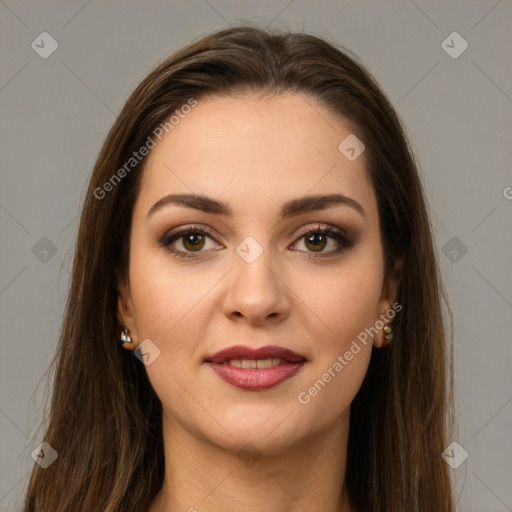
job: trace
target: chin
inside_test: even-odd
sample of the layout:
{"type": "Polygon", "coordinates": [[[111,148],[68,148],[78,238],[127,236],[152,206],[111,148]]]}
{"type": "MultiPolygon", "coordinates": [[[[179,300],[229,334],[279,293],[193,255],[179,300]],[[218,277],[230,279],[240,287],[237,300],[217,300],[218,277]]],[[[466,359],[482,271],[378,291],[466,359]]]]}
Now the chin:
{"type": "Polygon", "coordinates": [[[245,406],[239,405],[230,411],[229,406],[225,408],[222,415],[216,415],[216,419],[226,430],[221,427],[215,422],[204,425],[203,435],[221,448],[237,451],[249,442],[262,452],[269,454],[272,450],[277,452],[292,446],[308,436],[308,427],[309,421],[305,418],[300,418],[296,406],[290,404],[289,408],[276,403],[261,407],[250,405],[245,406]]]}

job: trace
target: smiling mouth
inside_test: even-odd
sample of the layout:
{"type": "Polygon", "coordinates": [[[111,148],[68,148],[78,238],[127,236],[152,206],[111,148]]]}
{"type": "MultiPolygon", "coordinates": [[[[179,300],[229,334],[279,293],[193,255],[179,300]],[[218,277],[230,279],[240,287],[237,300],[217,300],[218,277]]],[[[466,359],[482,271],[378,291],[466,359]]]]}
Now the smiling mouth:
{"type": "Polygon", "coordinates": [[[266,361],[279,359],[289,362],[302,362],[306,360],[304,356],[286,348],[274,345],[261,347],[257,349],[242,345],[236,345],[226,348],[209,356],[204,360],[207,362],[212,362],[217,364],[221,364],[232,361],[266,361]]]}
{"type": "Polygon", "coordinates": [[[289,361],[284,359],[278,358],[269,358],[267,359],[235,359],[227,360],[220,364],[239,368],[250,369],[266,369],[275,367],[281,364],[288,363],[289,361]]]}
{"type": "Polygon", "coordinates": [[[205,363],[224,381],[240,389],[255,391],[260,391],[276,386],[295,375],[304,365],[308,361],[305,357],[288,349],[276,346],[269,346],[258,349],[253,349],[249,347],[238,345],[218,352],[205,359],[205,363]]]}

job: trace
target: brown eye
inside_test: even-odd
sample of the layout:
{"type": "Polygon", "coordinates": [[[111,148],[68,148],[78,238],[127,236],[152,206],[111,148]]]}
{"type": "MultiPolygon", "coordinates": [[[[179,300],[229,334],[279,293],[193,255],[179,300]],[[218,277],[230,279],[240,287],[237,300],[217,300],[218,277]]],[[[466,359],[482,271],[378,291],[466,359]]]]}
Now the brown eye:
{"type": "Polygon", "coordinates": [[[189,234],[182,236],[183,240],[183,245],[186,250],[194,251],[201,250],[205,244],[204,235],[200,234],[192,233],[194,234],[189,234]]]}
{"type": "Polygon", "coordinates": [[[340,228],[315,226],[317,227],[302,229],[299,233],[299,237],[294,245],[303,243],[306,249],[299,249],[299,252],[304,252],[311,257],[329,257],[342,252],[346,249],[350,248],[353,244],[350,238],[340,228]]]}
{"type": "Polygon", "coordinates": [[[305,239],[305,243],[308,248],[314,252],[322,251],[325,247],[327,242],[327,238],[325,234],[321,233],[314,233],[306,236],[305,239]]]}
{"type": "Polygon", "coordinates": [[[221,248],[222,246],[216,242],[212,232],[208,228],[188,226],[190,227],[175,229],[163,236],[160,240],[160,245],[170,251],[174,256],[178,257],[189,258],[200,257],[202,253],[210,252],[207,249],[221,248]],[[211,246],[206,246],[209,241],[211,246]]]}

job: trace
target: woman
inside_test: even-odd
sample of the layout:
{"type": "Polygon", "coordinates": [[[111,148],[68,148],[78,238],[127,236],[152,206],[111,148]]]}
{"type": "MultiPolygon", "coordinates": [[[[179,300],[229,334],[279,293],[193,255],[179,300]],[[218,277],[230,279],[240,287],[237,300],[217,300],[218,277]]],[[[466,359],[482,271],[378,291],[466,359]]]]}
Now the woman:
{"type": "Polygon", "coordinates": [[[44,439],[59,455],[48,468],[34,467],[24,511],[212,511],[453,512],[454,506],[448,468],[441,457],[451,426],[451,366],[447,364],[442,305],[445,295],[438,271],[425,200],[415,164],[396,114],[371,75],[344,52],[311,34],[274,34],[249,26],[216,32],[169,57],[144,79],[128,100],[108,136],[93,171],[81,219],[69,298],[59,346],[49,424],[44,439]]]}

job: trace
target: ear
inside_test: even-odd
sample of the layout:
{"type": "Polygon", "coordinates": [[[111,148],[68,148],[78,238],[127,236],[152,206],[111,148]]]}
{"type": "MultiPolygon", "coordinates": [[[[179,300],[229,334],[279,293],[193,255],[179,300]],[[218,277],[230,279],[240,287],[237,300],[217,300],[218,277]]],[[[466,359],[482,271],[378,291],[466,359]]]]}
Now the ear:
{"type": "Polygon", "coordinates": [[[131,349],[132,350],[136,348],[138,344],[137,327],[135,318],[133,301],[132,301],[129,283],[128,281],[116,271],[117,277],[118,289],[117,319],[122,329],[128,329],[133,342],[132,344],[124,343],[122,344],[123,348],[131,349]]]}
{"type": "MultiPolygon", "coordinates": [[[[379,304],[379,320],[383,322],[386,325],[391,324],[396,312],[401,310],[393,306],[396,302],[398,294],[398,289],[402,278],[404,265],[404,257],[400,257],[394,262],[393,266],[382,287],[382,292],[379,304]]],[[[374,346],[380,348],[389,344],[389,341],[385,339],[383,329],[382,327],[374,337],[374,346]]]]}

